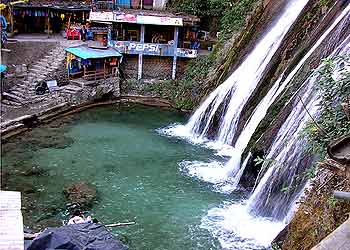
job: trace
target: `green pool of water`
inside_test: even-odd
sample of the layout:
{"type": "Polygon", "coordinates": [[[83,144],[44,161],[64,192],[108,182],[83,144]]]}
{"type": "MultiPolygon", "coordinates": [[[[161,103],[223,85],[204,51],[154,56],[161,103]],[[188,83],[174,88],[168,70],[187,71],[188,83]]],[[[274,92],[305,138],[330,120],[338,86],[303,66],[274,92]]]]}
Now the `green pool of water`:
{"type": "Polygon", "coordinates": [[[160,135],[155,130],[175,122],[182,122],[186,119],[181,113],[140,106],[112,106],[95,108],[73,116],[64,123],[59,124],[55,123],[36,129],[21,136],[4,145],[2,162],[4,170],[10,173],[7,188],[21,190],[24,196],[36,201],[34,205],[24,201],[26,223],[30,225],[54,218],[58,220],[65,218],[65,201],[62,192],[64,186],[76,182],[83,181],[94,184],[97,188],[98,197],[89,212],[104,223],[110,223],[136,220],[137,224],[126,228],[113,229],[114,233],[125,236],[128,240],[130,249],[151,250],[221,249],[218,243],[207,230],[200,228],[201,220],[210,208],[217,206],[230,197],[214,192],[210,185],[196,180],[183,174],[179,168],[178,163],[184,160],[206,160],[216,157],[213,151],[189,144],[181,140],[160,135]],[[17,174],[26,170],[30,166],[38,166],[46,172],[42,176],[17,174]],[[55,141],[59,142],[57,147],[55,141]]]}

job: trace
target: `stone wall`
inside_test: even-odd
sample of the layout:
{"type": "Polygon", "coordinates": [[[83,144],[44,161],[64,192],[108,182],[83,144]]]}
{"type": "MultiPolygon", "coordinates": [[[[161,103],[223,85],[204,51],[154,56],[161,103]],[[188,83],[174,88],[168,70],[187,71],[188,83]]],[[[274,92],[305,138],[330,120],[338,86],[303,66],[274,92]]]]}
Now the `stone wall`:
{"type": "Polygon", "coordinates": [[[121,76],[126,79],[137,79],[138,63],[138,55],[123,55],[123,60],[120,67],[122,74],[121,76]]]}
{"type": "Polygon", "coordinates": [[[143,73],[142,78],[145,79],[159,79],[163,80],[167,79],[171,79],[172,71],[172,66],[173,58],[171,57],[146,56],[145,56],[143,58],[143,73]]]}
{"type": "MultiPolygon", "coordinates": [[[[165,80],[171,79],[172,75],[172,69],[173,57],[147,56],[143,56],[143,72],[142,79],[146,79],[165,80]]],[[[121,65],[122,77],[126,79],[137,79],[138,71],[138,55],[123,55],[123,61],[121,65]]],[[[183,75],[185,71],[187,65],[190,59],[182,58],[177,58],[177,69],[176,76],[179,80],[183,75]]]]}
{"type": "Polygon", "coordinates": [[[120,81],[119,77],[114,77],[112,78],[99,80],[97,81],[86,83],[80,90],[73,94],[66,97],[66,101],[70,103],[79,105],[88,102],[92,101],[96,101],[105,99],[110,98],[120,97],[120,81]]]}

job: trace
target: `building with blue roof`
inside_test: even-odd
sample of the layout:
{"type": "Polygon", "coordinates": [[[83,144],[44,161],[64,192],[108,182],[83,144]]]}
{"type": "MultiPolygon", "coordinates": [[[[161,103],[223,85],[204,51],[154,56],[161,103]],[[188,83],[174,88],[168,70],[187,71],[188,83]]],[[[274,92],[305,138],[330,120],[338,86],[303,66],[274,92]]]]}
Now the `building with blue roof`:
{"type": "Polygon", "coordinates": [[[67,68],[69,79],[77,78],[81,78],[88,81],[95,80],[105,79],[113,77],[117,77],[119,73],[118,67],[121,60],[122,56],[117,50],[111,47],[105,48],[98,48],[90,47],[86,44],[78,46],[65,49],[67,53],[67,68]]]}

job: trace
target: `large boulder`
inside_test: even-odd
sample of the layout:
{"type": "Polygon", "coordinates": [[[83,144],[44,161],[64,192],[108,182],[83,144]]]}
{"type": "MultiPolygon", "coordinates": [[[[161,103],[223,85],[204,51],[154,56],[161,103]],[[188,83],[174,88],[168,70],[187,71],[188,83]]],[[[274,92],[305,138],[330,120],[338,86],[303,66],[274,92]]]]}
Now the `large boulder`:
{"type": "Polygon", "coordinates": [[[96,198],[97,192],[96,187],[90,184],[88,184],[84,182],[80,182],[68,186],[64,188],[64,194],[67,200],[71,203],[76,203],[80,204],[81,207],[89,207],[93,204],[92,203],[96,198]]]}

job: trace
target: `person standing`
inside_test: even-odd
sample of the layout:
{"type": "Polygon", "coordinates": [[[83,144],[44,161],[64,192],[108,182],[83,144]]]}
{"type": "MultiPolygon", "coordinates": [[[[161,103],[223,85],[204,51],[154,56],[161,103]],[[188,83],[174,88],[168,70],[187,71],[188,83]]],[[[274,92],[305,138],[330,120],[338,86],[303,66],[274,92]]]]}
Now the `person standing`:
{"type": "Polygon", "coordinates": [[[85,25],[83,25],[81,31],[80,29],[81,39],[82,40],[85,42],[86,40],[86,35],[87,31],[85,27],[85,25]]]}

